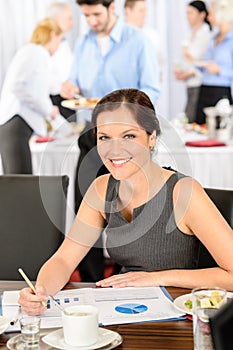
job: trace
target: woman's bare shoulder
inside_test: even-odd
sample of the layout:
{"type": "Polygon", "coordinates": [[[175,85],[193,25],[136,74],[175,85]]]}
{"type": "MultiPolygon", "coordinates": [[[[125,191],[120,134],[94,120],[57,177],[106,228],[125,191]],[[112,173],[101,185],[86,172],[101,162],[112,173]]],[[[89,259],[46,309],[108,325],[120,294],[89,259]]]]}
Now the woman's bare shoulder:
{"type": "Polygon", "coordinates": [[[101,211],[104,209],[106,193],[107,188],[110,175],[111,174],[106,174],[101,176],[100,176],[93,181],[89,188],[84,197],[85,202],[90,205],[93,206],[93,205],[101,211]]]}
{"type": "Polygon", "coordinates": [[[104,199],[105,199],[107,188],[110,176],[110,174],[107,174],[100,176],[97,178],[95,180],[93,184],[95,187],[96,192],[97,190],[98,195],[102,196],[100,197],[104,199]]]}

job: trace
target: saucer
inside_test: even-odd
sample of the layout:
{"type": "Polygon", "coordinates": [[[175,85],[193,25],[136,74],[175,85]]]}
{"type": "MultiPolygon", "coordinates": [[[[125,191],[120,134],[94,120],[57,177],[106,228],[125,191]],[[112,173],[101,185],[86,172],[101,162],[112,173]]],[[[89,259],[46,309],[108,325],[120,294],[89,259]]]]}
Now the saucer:
{"type": "MultiPolygon", "coordinates": [[[[8,340],[6,345],[8,349],[13,350],[25,350],[25,345],[23,341],[22,340],[21,334],[17,334],[17,335],[13,337],[8,340]]],[[[48,344],[43,343],[41,339],[40,338],[39,347],[34,347],[35,350],[38,349],[43,350],[47,350],[51,348],[47,345],[48,344]]],[[[33,347],[30,348],[33,349],[33,347]]]]}
{"type": "Polygon", "coordinates": [[[99,335],[98,340],[96,343],[89,346],[73,346],[66,344],[64,340],[63,329],[61,328],[46,335],[46,336],[42,337],[42,341],[47,344],[51,346],[59,349],[76,350],[91,350],[98,349],[103,348],[101,349],[107,350],[112,349],[121,344],[123,340],[121,336],[116,332],[107,329],[101,328],[99,328],[99,335]]]}
{"type": "MultiPolygon", "coordinates": [[[[64,342],[63,334],[63,330],[61,329],[48,333],[49,334],[42,333],[39,344],[39,350],[50,350],[52,347],[60,349],[73,350],[95,350],[93,349],[109,350],[113,349],[121,344],[123,340],[121,336],[117,333],[106,329],[99,328],[99,339],[96,343],[91,346],[87,347],[74,347],[70,346],[64,342]]],[[[11,350],[25,350],[25,346],[22,340],[21,333],[7,340],[7,348],[11,350]]]]}

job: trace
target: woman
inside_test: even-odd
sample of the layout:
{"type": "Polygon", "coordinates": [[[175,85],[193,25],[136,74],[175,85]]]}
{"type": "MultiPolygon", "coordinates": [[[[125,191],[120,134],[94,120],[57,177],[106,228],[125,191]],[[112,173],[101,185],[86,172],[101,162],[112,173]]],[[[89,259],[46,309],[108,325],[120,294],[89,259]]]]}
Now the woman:
{"type": "Polygon", "coordinates": [[[206,5],[203,1],[193,1],[188,4],[186,16],[188,21],[191,28],[190,34],[184,46],[184,53],[183,51],[184,62],[182,66],[175,70],[176,79],[186,82],[187,88],[187,101],[185,111],[185,113],[189,121],[190,122],[194,122],[196,114],[197,103],[199,95],[200,86],[202,81],[200,72],[196,66],[197,62],[203,60],[206,53],[211,35],[211,27],[209,22],[207,18],[208,17],[208,13],[206,5]]]}
{"type": "Polygon", "coordinates": [[[112,276],[97,283],[100,287],[153,286],[176,286],[190,288],[203,285],[223,287],[233,291],[233,262],[232,258],[233,242],[232,230],[212,203],[199,183],[191,178],[159,166],[152,161],[151,154],[156,143],[156,139],[160,133],[159,123],[152,103],[146,94],[136,89],[123,89],[114,91],[100,100],[93,112],[92,121],[96,128],[97,144],[99,154],[110,173],[99,177],[92,184],[88,190],[80,207],[73,225],[60,248],[44,265],[40,270],[36,284],[36,295],[28,288],[21,290],[19,301],[24,311],[30,314],[41,314],[46,310],[41,301],[47,301],[48,294],[55,294],[67,283],[73,271],[100,235],[106,223],[107,248],[111,258],[123,266],[121,275],[112,276]],[[197,265],[199,239],[203,242],[220,267],[198,270],[197,265]]]}
{"type": "Polygon", "coordinates": [[[210,8],[209,19],[212,25],[216,27],[217,32],[211,41],[206,56],[206,63],[203,69],[202,87],[201,87],[196,116],[197,123],[202,124],[206,122],[206,116],[203,110],[206,107],[215,106],[218,101],[223,98],[228,98],[231,105],[233,103],[232,98],[231,87],[233,83],[233,0],[212,0],[210,8]]]}
{"type": "Polygon", "coordinates": [[[49,95],[49,74],[50,56],[54,54],[58,47],[62,37],[62,31],[55,21],[49,19],[45,19],[37,25],[32,35],[30,42],[24,46],[18,51],[13,59],[7,72],[2,91],[0,103],[0,151],[4,173],[19,173],[32,174],[31,154],[28,142],[33,132],[44,137],[47,133],[46,118],[50,118],[55,119],[58,113],[58,108],[52,105],[49,95]]]}

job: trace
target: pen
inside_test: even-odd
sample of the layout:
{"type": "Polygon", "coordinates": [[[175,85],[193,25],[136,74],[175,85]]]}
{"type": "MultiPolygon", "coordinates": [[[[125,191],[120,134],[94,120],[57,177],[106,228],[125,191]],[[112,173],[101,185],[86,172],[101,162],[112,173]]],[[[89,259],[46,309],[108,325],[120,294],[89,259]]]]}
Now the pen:
{"type": "MultiPolygon", "coordinates": [[[[36,294],[36,291],[34,285],[32,283],[21,268],[19,268],[18,271],[24,279],[33,292],[36,294]]],[[[43,301],[41,302],[43,306],[47,306],[47,303],[43,301]]]]}
{"type": "Polygon", "coordinates": [[[19,320],[19,316],[21,312],[21,306],[18,306],[17,311],[14,317],[10,322],[11,327],[12,326],[19,320]]]}

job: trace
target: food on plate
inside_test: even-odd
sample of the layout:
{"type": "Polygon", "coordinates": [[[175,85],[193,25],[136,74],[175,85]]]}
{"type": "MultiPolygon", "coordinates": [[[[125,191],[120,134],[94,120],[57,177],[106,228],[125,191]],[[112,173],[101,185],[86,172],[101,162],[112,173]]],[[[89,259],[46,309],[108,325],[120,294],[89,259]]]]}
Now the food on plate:
{"type": "Polygon", "coordinates": [[[96,97],[90,98],[80,97],[79,99],[75,100],[74,99],[74,104],[77,106],[94,106],[99,100],[100,99],[96,97]]]}
{"type": "MultiPolygon", "coordinates": [[[[213,308],[220,305],[222,301],[222,297],[220,293],[217,291],[213,291],[210,296],[204,294],[200,294],[200,295],[197,301],[198,305],[199,306],[203,308],[213,308]]],[[[184,302],[185,307],[189,309],[191,312],[192,308],[192,299],[190,298],[184,302]]]]}
{"type": "Polygon", "coordinates": [[[184,304],[185,304],[186,307],[190,310],[192,310],[192,300],[191,299],[187,299],[184,304]]]}
{"type": "Polygon", "coordinates": [[[81,96],[81,97],[74,99],[70,99],[62,101],[61,104],[63,107],[73,109],[75,110],[79,108],[94,108],[98,101],[99,101],[99,97],[87,98],[81,96]]]}
{"type": "Polygon", "coordinates": [[[207,125],[205,124],[200,125],[194,122],[192,123],[186,124],[185,126],[185,130],[188,131],[194,131],[201,134],[206,134],[204,135],[208,134],[208,132],[207,125]]]}

